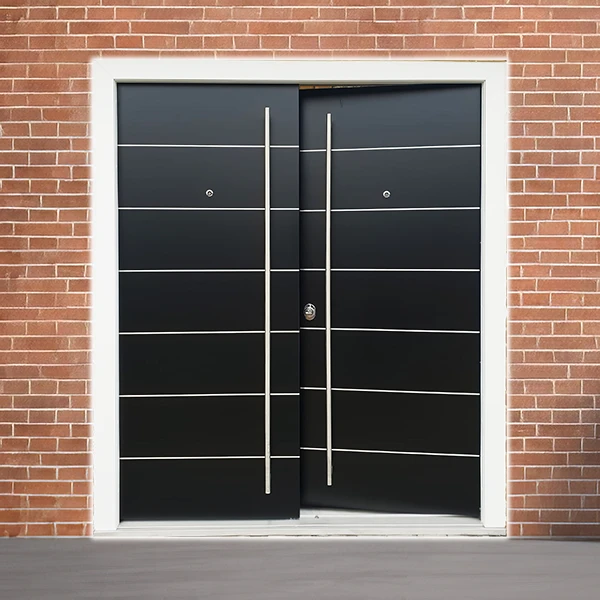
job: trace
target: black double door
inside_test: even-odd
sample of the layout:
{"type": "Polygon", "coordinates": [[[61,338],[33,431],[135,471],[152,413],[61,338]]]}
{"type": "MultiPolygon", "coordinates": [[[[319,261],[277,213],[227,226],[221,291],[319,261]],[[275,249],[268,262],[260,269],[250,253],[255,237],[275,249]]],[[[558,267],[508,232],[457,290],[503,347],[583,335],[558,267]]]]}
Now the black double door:
{"type": "Polygon", "coordinates": [[[334,508],[387,512],[478,514],[480,503],[480,88],[476,86],[381,87],[300,90],[297,86],[150,84],[118,85],[119,308],[120,374],[119,397],[121,519],[134,520],[297,518],[301,507],[334,508]]]}

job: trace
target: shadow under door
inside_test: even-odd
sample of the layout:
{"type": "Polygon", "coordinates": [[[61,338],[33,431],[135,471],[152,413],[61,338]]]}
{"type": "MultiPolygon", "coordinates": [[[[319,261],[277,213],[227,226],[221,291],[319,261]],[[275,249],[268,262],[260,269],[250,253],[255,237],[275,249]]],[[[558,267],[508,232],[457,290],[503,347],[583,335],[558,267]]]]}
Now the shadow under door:
{"type": "Polygon", "coordinates": [[[480,87],[475,85],[336,88],[303,90],[291,85],[211,85],[155,83],[118,85],[120,519],[124,520],[297,519],[302,507],[337,508],[394,513],[478,514],[480,505],[480,87]]]}

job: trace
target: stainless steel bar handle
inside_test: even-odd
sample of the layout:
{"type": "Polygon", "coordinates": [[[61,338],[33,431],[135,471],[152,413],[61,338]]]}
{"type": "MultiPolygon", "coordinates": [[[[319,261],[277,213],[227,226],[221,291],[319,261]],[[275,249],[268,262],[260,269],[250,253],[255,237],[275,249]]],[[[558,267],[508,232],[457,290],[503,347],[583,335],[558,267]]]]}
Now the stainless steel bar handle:
{"type": "Polygon", "coordinates": [[[332,446],[332,404],[331,373],[331,167],[332,125],[331,114],[327,113],[326,138],[326,248],[325,281],[325,305],[326,349],[326,413],[327,425],[326,429],[327,475],[327,485],[332,486],[333,469],[332,446]]]}
{"type": "Polygon", "coordinates": [[[270,364],[270,341],[271,317],[270,304],[271,300],[270,287],[270,216],[270,108],[265,106],[264,126],[265,144],[264,172],[265,178],[265,412],[265,494],[271,494],[271,412],[270,395],[271,391],[270,364]]]}

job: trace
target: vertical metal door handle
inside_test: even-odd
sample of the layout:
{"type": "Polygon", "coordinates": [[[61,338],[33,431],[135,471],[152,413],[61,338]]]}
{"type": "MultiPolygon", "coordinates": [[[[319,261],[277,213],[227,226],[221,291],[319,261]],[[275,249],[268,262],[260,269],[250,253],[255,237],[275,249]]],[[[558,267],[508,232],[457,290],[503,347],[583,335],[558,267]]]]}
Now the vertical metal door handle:
{"type": "Polygon", "coordinates": [[[265,143],[265,226],[265,412],[265,494],[271,494],[271,443],[270,436],[271,432],[270,379],[270,322],[271,318],[270,311],[270,191],[270,111],[269,107],[265,107],[264,125],[265,143]]]}
{"type": "Polygon", "coordinates": [[[327,113],[326,148],[326,248],[325,281],[325,305],[326,349],[326,398],[327,438],[326,442],[327,460],[327,485],[332,486],[333,467],[332,452],[332,404],[331,375],[331,165],[332,127],[331,114],[327,113]]]}

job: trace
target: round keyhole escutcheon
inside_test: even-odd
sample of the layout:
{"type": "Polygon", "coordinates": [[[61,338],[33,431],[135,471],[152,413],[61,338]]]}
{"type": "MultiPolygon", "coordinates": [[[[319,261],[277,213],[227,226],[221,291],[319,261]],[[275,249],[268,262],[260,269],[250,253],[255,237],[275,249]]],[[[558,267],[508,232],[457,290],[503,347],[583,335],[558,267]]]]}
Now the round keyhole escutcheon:
{"type": "Polygon", "coordinates": [[[309,303],[304,306],[303,312],[304,316],[307,321],[311,321],[315,319],[316,313],[316,308],[313,304],[309,303]]]}

